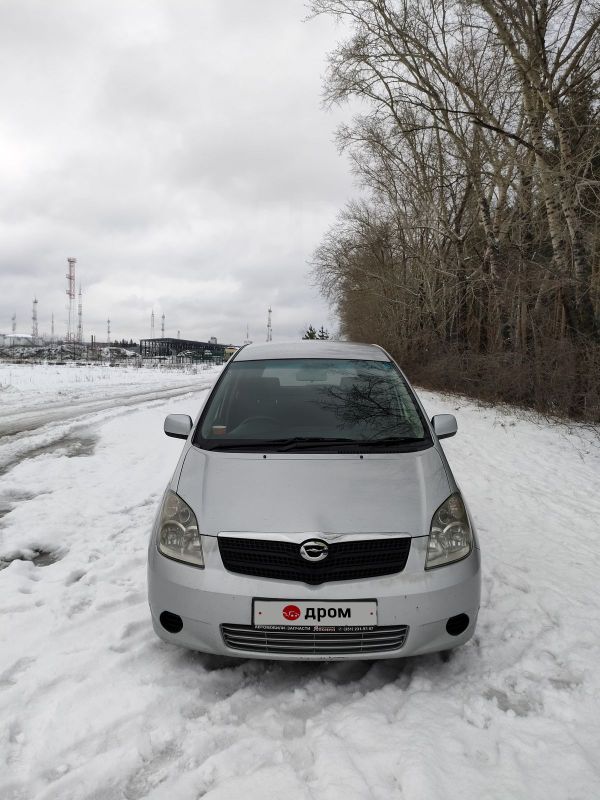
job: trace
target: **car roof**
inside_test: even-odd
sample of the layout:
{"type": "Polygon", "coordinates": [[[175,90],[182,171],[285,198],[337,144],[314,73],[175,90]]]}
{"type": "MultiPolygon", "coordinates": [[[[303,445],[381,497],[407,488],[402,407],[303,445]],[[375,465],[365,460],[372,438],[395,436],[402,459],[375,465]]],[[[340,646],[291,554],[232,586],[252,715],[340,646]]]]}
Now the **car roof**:
{"type": "Polygon", "coordinates": [[[350,359],[380,361],[390,361],[390,357],[383,349],[376,345],[326,340],[303,340],[299,341],[254,344],[247,345],[240,349],[234,357],[235,361],[242,361],[295,358],[333,359],[350,359]]]}

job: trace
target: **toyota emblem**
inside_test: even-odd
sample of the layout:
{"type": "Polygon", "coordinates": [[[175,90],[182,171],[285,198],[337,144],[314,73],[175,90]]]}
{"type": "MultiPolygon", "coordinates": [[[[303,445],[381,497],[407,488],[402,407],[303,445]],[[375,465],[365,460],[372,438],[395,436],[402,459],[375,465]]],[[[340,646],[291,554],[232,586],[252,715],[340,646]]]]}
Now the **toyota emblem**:
{"type": "Polygon", "coordinates": [[[313,562],[321,561],[328,556],[329,550],[327,543],[321,540],[314,539],[304,542],[300,547],[300,554],[302,558],[308,561],[313,562]]]}

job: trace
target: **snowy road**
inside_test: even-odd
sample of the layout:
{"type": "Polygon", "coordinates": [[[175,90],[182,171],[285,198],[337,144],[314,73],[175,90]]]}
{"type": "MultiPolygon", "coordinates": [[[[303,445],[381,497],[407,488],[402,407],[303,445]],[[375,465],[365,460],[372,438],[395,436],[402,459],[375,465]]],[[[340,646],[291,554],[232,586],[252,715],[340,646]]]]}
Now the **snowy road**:
{"type": "MultiPolygon", "coordinates": [[[[108,367],[85,367],[81,369],[65,366],[0,365],[0,476],[24,459],[51,453],[73,455],[85,454],[97,438],[92,429],[105,419],[123,414],[130,407],[136,407],[208,388],[221,368],[202,369],[197,375],[179,371],[166,371],[132,368],[115,370],[108,367]]],[[[12,508],[0,492],[0,517],[12,508]]]]}
{"type": "Polygon", "coordinates": [[[191,383],[189,381],[174,388],[114,393],[109,399],[89,401],[75,400],[65,405],[64,401],[46,404],[42,410],[36,405],[32,410],[24,409],[4,415],[0,421],[0,437],[31,431],[45,426],[49,423],[87,417],[95,412],[110,409],[132,406],[138,406],[143,402],[174,397],[190,391],[197,391],[199,387],[207,388],[211,385],[208,381],[191,383]]]}
{"type": "Polygon", "coordinates": [[[0,441],[0,459],[5,458],[0,493],[0,558],[11,563],[0,571],[0,791],[1,800],[241,799],[332,800],[589,800],[600,796],[600,606],[599,592],[600,449],[581,434],[527,422],[464,402],[421,393],[429,413],[452,411],[459,420],[459,434],[444,446],[478,524],[484,559],[483,601],[476,638],[444,660],[438,655],[396,661],[299,664],[221,660],[167,646],[153,636],[144,592],[147,535],[157,504],[182,446],[161,432],[166,412],[196,413],[203,391],[181,397],[98,411],[86,418],[54,422],[38,430],[0,441]]]}

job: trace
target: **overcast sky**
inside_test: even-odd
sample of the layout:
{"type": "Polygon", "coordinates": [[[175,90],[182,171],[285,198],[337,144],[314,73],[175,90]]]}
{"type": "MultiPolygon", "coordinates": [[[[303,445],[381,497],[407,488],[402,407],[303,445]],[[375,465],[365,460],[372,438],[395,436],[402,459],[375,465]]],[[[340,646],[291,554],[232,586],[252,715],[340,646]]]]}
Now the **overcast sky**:
{"type": "Polygon", "coordinates": [[[202,339],[215,335],[219,341],[241,343],[248,323],[252,340],[265,340],[267,306],[272,305],[274,338],[296,338],[308,323],[336,328],[336,320],[309,280],[307,261],[344,203],[355,193],[347,159],[337,153],[333,136],[344,112],[324,112],[321,102],[326,55],[343,33],[327,18],[303,22],[307,12],[301,0],[0,0],[0,332],[10,331],[12,313],[17,313],[17,331],[31,332],[32,299],[37,295],[40,333],[49,331],[53,311],[57,336],[66,332],[66,257],[77,257],[77,281],[82,283],[84,336],[106,337],[106,317],[110,317],[113,338],[149,337],[152,308],[159,336],[161,314],[166,316],[166,335],[202,339]]]}

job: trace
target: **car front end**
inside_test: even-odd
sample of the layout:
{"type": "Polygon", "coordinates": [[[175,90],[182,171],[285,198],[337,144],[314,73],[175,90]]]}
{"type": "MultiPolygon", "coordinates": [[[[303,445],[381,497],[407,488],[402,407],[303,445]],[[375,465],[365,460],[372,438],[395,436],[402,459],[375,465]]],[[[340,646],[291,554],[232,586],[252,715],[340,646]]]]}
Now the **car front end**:
{"type": "Polygon", "coordinates": [[[189,418],[168,418],[165,431],[186,440],[184,451],[158,511],[150,541],[148,565],[149,599],[154,629],[162,640],[204,652],[228,656],[289,660],[321,660],[395,658],[455,648],[469,640],[475,629],[480,599],[480,555],[474,525],[437,439],[456,432],[455,418],[443,415],[430,424],[404,378],[384,352],[368,348],[370,359],[322,360],[318,366],[306,360],[254,358],[251,353],[237,370],[247,383],[235,384],[236,372],[215,388],[194,429],[189,418]],[[373,407],[400,406],[393,419],[394,436],[371,434],[373,407]],[[334,434],[331,419],[339,420],[342,408],[346,435],[334,434]],[[279,433],[282,417],[285,421],[285,439],[279,433]]]}
{"type": "MultiPolygon", "coordinates": [[[[242,530],[238,513],[230,516],[231,529],[199,533],[195,511],[170,489],[159,512],[151,539],[148,566],[150,604],[155,631],[162,640],[213,654],[271,659],[330,660],[349,658],[393,658],[449,649],[465,643],[474,633],[480,601],[480,556],[473,524],[457,493],[444,488],[442,475],[439,490],[450,492],[440,507],[455,504],[458,518],[438,520],[439,511],[431,515],[427,531],[418,530],[418,515],[398,515],[405,522],[394,530],[365,530],[378,517],[381,529],[391,528],[383,505],[388,489],[383,476],[391,466],[385,457],[338,456],[335,460],[305,456],[302,460],[311,478],[313,502],[338,500],[326,476],[332,469],[343,474],[347,487],[361,483],[370,471],[380,491],[368,509],[360,509],[360,485],[346,497],[343,532],[324,531],[308,525],[311,507],[296,508],[299,525],[288,522],[285,530],[242,530]],[[469,527],[447,546],[455,560],[444,562],[436,532],[466,523],[469,527]],[[183,522],[176,521],[176,538],[169,535],[174,523],[167,516],[180,506],[184,508],[183,522]],[[189,544],[182,543],[180,529],[192,520],[189,544]],[[327,554],[319,561],[303,558],[303,550],[314,557],[322,548],[327,554]],[[323,492],[316,489],[315,472],[322,475],[323,492]]],[[[251,508],[264,517],[264,508],[279,509],[288,521],[295,516],[275,486],[250,499],[251,487],[226,500],[231,508],[251,508]]],[[[286,472],[280,458],[260,459],[265,477],[286,472]]],[[[237,470],[253,472],[247,456],[240,460],[229,454],[215,457],[236,463],[237,470]]],[[[177,489],[193,504],[193,480],[183,478],[177,489]]],[[[429,457],[421,455],[422,470],[436,460],[431,450],[429,457]]],[[[426,491],[426,503],[437,501],[426,491]]],[[[406,494],[417,493],[412,485],[406,494]]]]}

